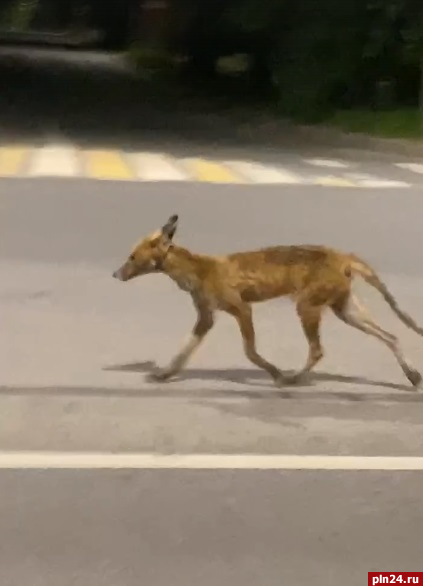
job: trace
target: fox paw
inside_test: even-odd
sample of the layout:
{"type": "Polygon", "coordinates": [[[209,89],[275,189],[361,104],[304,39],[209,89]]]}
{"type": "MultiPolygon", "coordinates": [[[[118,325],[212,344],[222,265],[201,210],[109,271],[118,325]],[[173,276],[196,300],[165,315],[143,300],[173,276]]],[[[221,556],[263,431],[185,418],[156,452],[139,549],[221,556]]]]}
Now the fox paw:
{"type": "Polygon", "coordinates": [[[422,376],[418,371],[413,368],[410,368],[406,374],[406,375],[408,379],[411,383],[416,388],[420,386],[422,381],[422,376]]]}
{"type": "Polygon", "coordinates": [[[148,374],[146,378],[148,382],[164,382],[168,380],[169,380],[172,375],[173,374],[165,369],[157,369],[152,372],[148,374]]]}

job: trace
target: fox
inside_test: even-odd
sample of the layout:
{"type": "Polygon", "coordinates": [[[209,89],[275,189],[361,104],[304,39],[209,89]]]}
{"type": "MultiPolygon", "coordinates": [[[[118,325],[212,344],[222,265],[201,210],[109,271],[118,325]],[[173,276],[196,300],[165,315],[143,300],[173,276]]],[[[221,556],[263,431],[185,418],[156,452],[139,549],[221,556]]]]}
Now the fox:
{"type": "Polygon", "coordinates": [[[353,278],[358,276],[379,292],[395,314],[405,325],[421,336],[423,331],[409,315],[401,310],[396,300],[371,266],[356,255],[347,253],[322,245],[283,245],[221,255],[198,254],[173,242],[179,220],[178,214],[173,214],[163,226],[138,242],[132,249],[128,257],[113,274],[114,278],[124,282],[152,273],[167,275],[183,291],[191,296],[197,318],[187,341],[166,367],[154,369],[147,377],[149,381],[166,382],[181,372],[214,325],[216,312],[224,311],[235,319],[241,334],[245,356],[251,363],[267,372],[277,387],[302,382],[323,358],[324,352],[320,336],[320,329],[324,311],[329,308],[336,317],[346,324],[381,341],[391,350],[403,372],[414,389],[421,386],[422,376],[405,356],[396,336],[378,326],[352,289],[353,278]],[[284,296],[293,301],[308,345],[308,355],[304,366],[290,375],[284,375],[278,367],[267,360],[258,352],[252,313],[252,304],[284,296]]]}

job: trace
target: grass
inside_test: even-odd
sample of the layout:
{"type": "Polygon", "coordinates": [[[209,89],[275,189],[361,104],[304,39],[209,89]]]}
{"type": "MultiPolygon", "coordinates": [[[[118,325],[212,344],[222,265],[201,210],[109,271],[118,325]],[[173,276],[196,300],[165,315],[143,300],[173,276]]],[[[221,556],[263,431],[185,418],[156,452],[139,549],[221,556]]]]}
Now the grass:
{"type": "Polygon", "coordinates": [[[385,138],[408,139],[423,139],[423,113],[417,109],[409,108],[405,109],[386,111],[358,110],[339,111],[326,122],[331,125],[335,126],[347,132],[356,132],[363,133],[385,138]]]}

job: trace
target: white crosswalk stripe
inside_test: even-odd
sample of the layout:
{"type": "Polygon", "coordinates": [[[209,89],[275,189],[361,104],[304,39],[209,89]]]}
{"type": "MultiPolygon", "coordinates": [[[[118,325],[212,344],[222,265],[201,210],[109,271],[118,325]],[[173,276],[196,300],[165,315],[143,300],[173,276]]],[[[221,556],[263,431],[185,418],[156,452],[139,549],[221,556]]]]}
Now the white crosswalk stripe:
{"type": "Polygon", "coordinates": [[[297,184],[302,183],[301,177],[298,175],[281,168],[268,166],[254,162],[236,161],[230,161],[226,163],[236,172],[243,176],[250,181],[257,184],[297,184]]]}
{"type": "Polygon", "coordinates": [[[396,166],[404,170],[410,171],[414,173],[423,174],[423,164],[419,163],[396,163],[396,166]]]}
{"type": "Polygon", "coordinates": [[[355,182],[342,176],[336,176],[330,175],[328,176],[321,176],[311,179],[308,183],[318,185],[324,186],[341,187],[356,187],[359,185],[355,182]]]}
{"type": "Polygon", "coordinates": [[[345,176],[361,186],[369,188],[401,188],[410,187],[411,185],[403,181],[396,180],[392,180],[384,178],[373,176],[369,174],[347,173],[345,176]]]}
{"type": "Polygon", "coordinates": [[[177,162],[170,157],[160,153],[139,153],[131,154],[129,158],[134,166],[138,178],[144,181],[186,181],[190,179],[189,174],[182,167],[177,165],[177,162]]]}
{"type": "Polygon", "coordinates": [[[365,179],[360,182],[361,186],[369,188],[401,188],[412,187],[409,183],[401,181],[373,178],[375,179],[365,179]]]}
{"type": "Polygon", "coordinates": [[[327,159],[305,159],[305,162],[309,164],[317,167],[338,168],[345,168],[349,167],[349,164],[337,160],[327,159]]]}
{"type": "Polygon", "coordinates": [[[70,147],[58,146],[48,146],[35,150],[29,161],[27,173],[30,176],[55,176],[72,177],[78,175],[78,160],[76,150],[70,147]]]}

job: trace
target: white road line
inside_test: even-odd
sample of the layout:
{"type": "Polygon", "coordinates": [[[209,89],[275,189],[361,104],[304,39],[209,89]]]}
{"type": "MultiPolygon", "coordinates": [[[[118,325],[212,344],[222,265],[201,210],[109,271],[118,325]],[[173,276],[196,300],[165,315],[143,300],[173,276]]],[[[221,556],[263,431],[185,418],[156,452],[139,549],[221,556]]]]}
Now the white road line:
{"type": "Polygon", "coordinates": [[[171,157],[157,153],[136,153],[128,155],[136,171],[137,177],[144,181],[185,181],[189,179],[188,175],[182,168],[178,167],[177,162],[172,160],[171,157]]]}
{"type": "Polygon", "coordinates": [[[299,176],[291,172],[278,167],[269,166],[253,162],[241,161],[229,161],[225,163],[237,173],[253,183],[260,184],[299,184],[302,182],[299,176]]]}
{"type": "Polygon", "coordinates": [[[355,173],[346,173],[345,176],[358,184],[362,187],[375,188],[399,188],[410,187],[411,185],[403,181],[393,180],[376,177],[369,174],[355,173]]]}
{"type": "Polygon", "coordinates": [[[415,163],[396,163],[395,165],[400,168],[403,169],[411,171],[416,173],[423,174],[423,164],[415,163]]]}
{"type": "Polygon", "coordinates": [[[31,154],[27,174],[30,176],[50,176],[73,177],[78,176],[78,163],[75,149],[68,147],[51,145],[38,149],[34,149],[31,154]]]}
{"type": "Polygon", "coordinates": [[[319,167],[336,168],[346,168],[350,165],[348,163],[342,162],[338,160],[326,159],[319,159],[316,158],[312,159],[304,159],[304,161],[311,165],[319,167]]]}
{"type": "Polygon", "coordinates": [[[310,184],[317,185],[335,187],[357,187],[358,185],[354,181],[341,176],[335,176],[329,175],[327,176],[321,176],[310,180],[310,184]]]}
{"type": "Polygon", "coordinates": [[[386,456],[374,457],[357,456],[293,455],[210,454],[167,455],[140,453],[36,452],[0,452],[0,469],[159,469],[183,469],[190,470],[205,469],[282,470],[369,470],[392,471],[423,471],[423,457],[390,457],[386,456]]]}
{"type": "Polygon", "coordinates": [[[374,179],[367,179],[360,181],[360,185],[364,187],[373,188],[402,188],[411,187],[411,185],[405,182],[401,181],[392,180],[374,179]]]}

